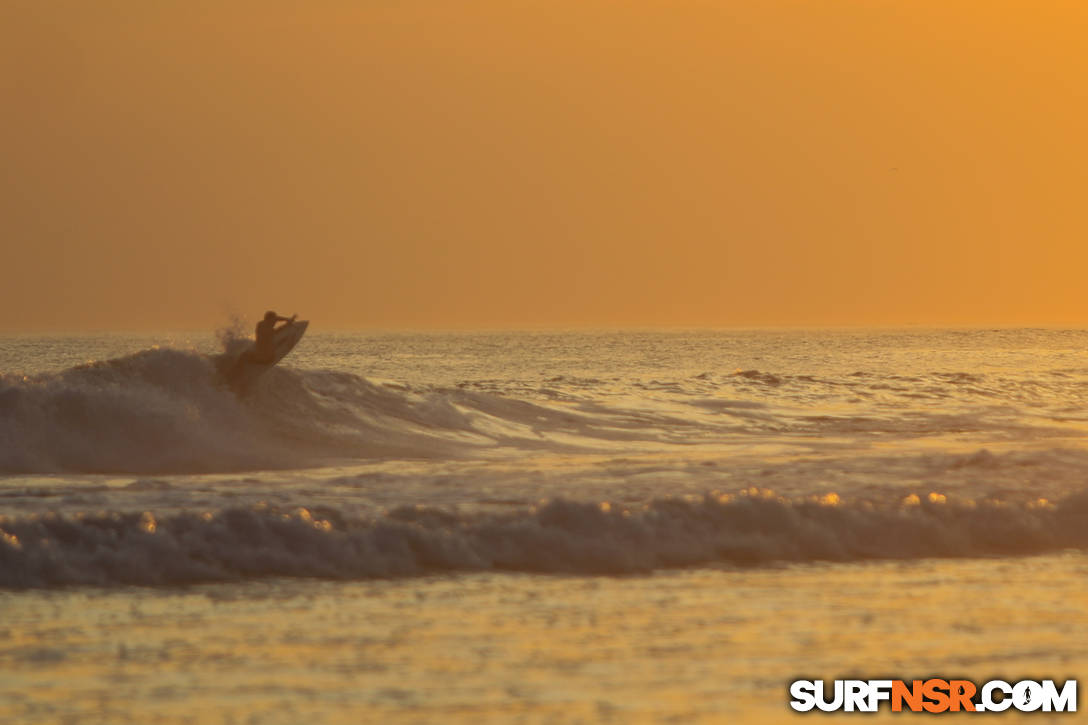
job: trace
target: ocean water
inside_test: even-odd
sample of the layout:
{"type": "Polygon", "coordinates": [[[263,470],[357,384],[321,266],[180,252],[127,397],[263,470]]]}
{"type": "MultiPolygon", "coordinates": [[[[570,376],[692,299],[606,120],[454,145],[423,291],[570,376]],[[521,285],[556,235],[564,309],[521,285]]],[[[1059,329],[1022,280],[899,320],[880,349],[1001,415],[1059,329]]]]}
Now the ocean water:
{"type": "MultiPolygon", "coordinates": [[[[238,341],[209,334],[9,336],[0,340],[0,713],[3,722],[777,722],[790,719],[788,682],[803,678],[1065,679],[1088,673],[1088,330],[774,330],[374,334],[311,330],[297,349],[241,397],[219,382],[216,364],[238,341]]],[[[1067,721],[1077,715],[1033,715],[1032,722],[1067,721]]]]}

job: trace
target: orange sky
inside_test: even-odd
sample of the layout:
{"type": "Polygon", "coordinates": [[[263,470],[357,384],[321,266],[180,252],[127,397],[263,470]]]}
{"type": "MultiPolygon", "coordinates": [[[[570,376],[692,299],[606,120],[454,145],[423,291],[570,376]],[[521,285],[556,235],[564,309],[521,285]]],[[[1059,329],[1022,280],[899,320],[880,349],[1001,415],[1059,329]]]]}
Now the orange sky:
{"type": "Polygon", "coordinates": [[[308,317],[322,328],[825,324],[1088,324],[1085,266],[1088,253],[1088,2],[1069,1],[841,0],[628,0],[361,0],[291,1],[0,0],[0,238],[4,263],[1,330],[214,327],[236,312],[252,318],[267,307],[308,317]]]}

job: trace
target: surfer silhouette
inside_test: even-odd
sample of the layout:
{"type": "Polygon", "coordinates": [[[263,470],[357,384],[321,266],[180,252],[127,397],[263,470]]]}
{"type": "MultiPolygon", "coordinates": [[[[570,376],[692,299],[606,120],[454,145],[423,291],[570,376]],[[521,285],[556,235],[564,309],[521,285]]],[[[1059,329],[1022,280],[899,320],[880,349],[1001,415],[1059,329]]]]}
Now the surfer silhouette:
{"type": "Polygon", "coordinates": [[[221,370],[224,379],[238,394],[245,394],[257,378],[276,364],[293,349],[308,328],[309,321],[296,319],[297,314],[289,318],[278,315],[275,311],[268,311],[256,326],[256,340],[231,363],[225,355],[221,370]]]}
{"type": "Polygon", "coordinates": [[[275,362],[275,332],[294,322],[296,315],[289,318],[277,315],[275,311],[268,310],[263,318],[256,326],[256,341],[254,347],[248,353],[247,357],[250,362],[269,364],[275,362]],[[288,324],[277,328],[276,324],[281,321],[288,324]]]}

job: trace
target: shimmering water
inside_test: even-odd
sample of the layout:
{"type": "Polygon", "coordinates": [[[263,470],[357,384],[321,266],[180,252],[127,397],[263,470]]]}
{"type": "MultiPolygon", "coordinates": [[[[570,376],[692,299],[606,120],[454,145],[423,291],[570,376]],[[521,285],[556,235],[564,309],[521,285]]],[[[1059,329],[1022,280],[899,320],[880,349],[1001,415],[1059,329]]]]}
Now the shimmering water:
{"type": "Polygon", "coordinates": [[[1086,432],[1088,332],[1063,330],[755,331],[382,334],[315,333],[243,398],[221,385],[215,369],[221,348],[211,335],[6,337],[0,348],[0,504],[0,717],[31,721],[421,721],[775,721],[788,717],[786,682],[802,677],[1069,677],[1088,670],[1086,432]]]}

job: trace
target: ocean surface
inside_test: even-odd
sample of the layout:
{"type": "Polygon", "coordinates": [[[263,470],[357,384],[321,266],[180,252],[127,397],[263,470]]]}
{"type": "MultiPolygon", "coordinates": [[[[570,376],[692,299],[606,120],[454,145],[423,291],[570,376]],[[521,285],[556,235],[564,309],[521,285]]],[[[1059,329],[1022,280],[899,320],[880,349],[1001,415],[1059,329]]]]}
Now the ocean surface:
{"type": "MultiPolygon", "coordinates": [[[[1088,673],[1088,331],[1058,329],[611,331],[444,333],[323,333],[315,323],[297,349],[240,397],[220,382],[217,366],[241,345],[229,332],[0,337],[0,722],[777,722],[790,719],[788,683],[797,678],[1065,679],[1088,673]]],[[[1030,722],[1069,721],[1071,716],[1034,714],[1030,722]]]]}

